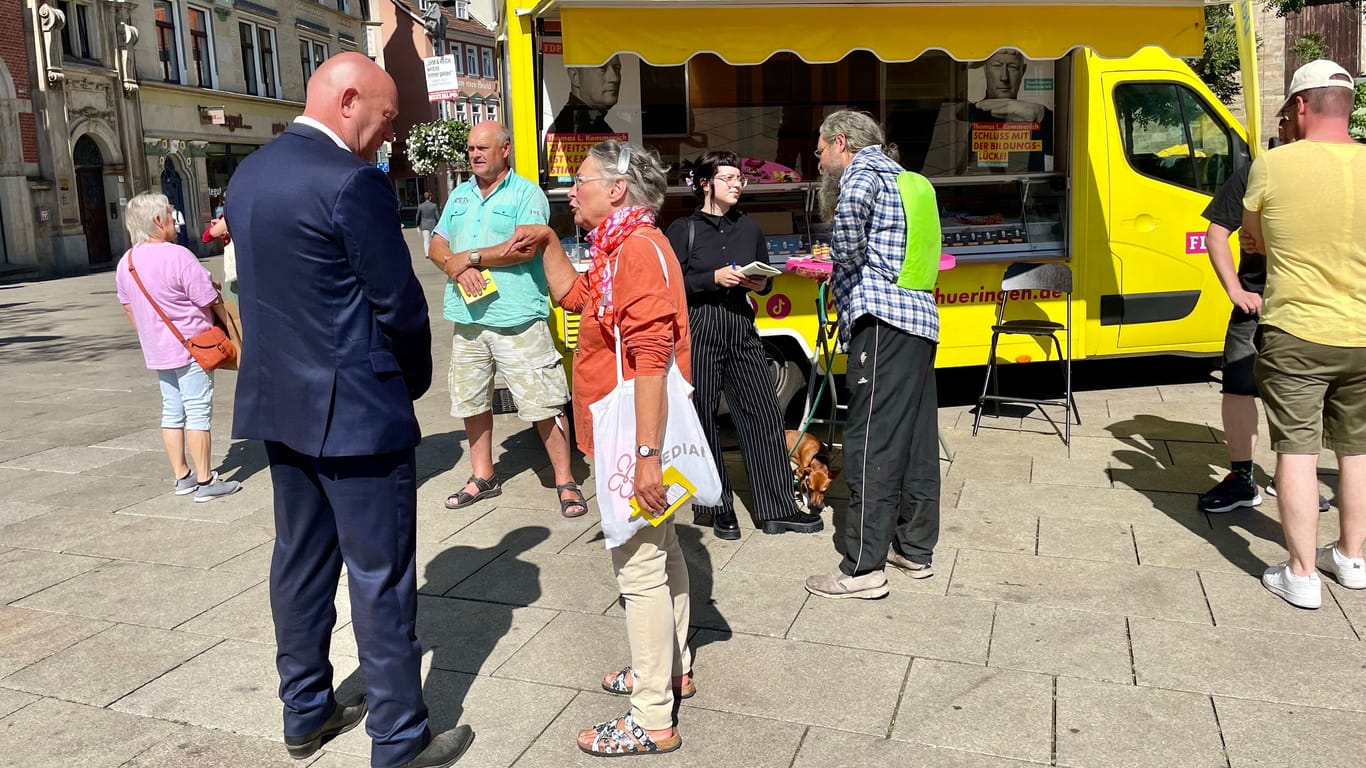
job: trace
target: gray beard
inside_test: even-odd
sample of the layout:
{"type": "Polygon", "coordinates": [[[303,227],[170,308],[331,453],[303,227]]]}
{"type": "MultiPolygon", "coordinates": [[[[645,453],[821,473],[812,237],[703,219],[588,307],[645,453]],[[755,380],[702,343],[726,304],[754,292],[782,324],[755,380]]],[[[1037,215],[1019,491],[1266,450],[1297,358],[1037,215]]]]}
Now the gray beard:
{"type": "Polygon", "coordinates": [[[818,191],[818,210],[821,220],[828,224],[832,222],[834,217],[839,195],[841,177],[843,169],[836,170],[832,169],[821,176],[821,181],[818,191]]]}

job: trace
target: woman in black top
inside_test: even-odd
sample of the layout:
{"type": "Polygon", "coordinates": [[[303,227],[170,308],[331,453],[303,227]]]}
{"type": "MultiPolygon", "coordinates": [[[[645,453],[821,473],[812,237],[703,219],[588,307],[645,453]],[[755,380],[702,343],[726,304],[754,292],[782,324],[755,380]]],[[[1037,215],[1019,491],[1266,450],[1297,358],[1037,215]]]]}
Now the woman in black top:
{"type": "Polygon", "coordinates": [[[823,528],[821,517],[801,511],[796,505],[783,431],[782,416],[776,398],[773,379],[754,321],[747,292],[765,288],[766,279],[746,277],[738,268],[757,260],[767,264],[766,242],[760,226],[735,208],[745,181],[739,170],[740,160],[734,152],[716,151],[706,153],[694,167],[693,190],[703,205],[690,216],[673,222],[666,233],[681,263],[688,303],[691,333],[694,403],[722,477],[723,493],[720,507],[694,507],[695,522],[702,523],[710,516],[716,536],[725,539],[740,539],[731,489],[720,450],[716,418],[719,395],[724,392],[740,441],[742,454],[753,491],[752,514],[756,525],[768,533],[798,532],[815,533],[823,528]]]}

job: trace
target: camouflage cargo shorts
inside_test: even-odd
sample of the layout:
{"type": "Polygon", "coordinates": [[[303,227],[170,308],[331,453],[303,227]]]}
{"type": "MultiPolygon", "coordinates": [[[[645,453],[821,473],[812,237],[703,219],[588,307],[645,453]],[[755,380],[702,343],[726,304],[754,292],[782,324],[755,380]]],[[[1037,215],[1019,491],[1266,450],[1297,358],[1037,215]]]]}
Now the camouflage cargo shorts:
{"type": "Polygon", "coordinates": [[[546,320],[538,320],[516,328],[492,328],[474,325],[455,324],[448,380],[452,417],[466,418],[491,410],[495,372],[499,374],[514,399],[520,419],[531,423],[558,416],[570,398],[561,355],[555,346],[546,320]]]}

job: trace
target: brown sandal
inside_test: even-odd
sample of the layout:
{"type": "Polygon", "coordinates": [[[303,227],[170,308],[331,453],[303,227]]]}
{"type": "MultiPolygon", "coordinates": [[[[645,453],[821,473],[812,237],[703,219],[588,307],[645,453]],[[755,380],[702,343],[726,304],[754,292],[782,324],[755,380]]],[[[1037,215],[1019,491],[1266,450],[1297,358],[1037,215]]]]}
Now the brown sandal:
{"type": "Polygon", "coordinates": [[[566,491],[573,492],[579,498],[559,499],[562,517],[569,519],[580,517],[587,513],[588,506],[580,485],[575,482],[556,485],[557,495],[566,491]],[[575,507],[579,508],[577,512],[570,513],[570,509],[575,507]]]}
{"type": "Polygon", "coordinates": [[[462,488],[446,498],[445,507],[451,510],[467,507],[483,499],[496,497],[502,494],[501,482],[496,473],[489,478],[485,479],[472,474],[465,485],[473,484],[479,491],[475,494],[470,494],[462,488]]]}

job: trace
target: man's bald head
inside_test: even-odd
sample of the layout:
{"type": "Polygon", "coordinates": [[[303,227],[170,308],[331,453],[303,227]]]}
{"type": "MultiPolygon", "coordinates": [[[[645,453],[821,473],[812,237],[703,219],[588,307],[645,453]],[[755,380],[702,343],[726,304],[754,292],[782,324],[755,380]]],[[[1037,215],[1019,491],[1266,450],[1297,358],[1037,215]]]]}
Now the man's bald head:
{"type": "Polygon", "coordinates": [[[357,52],[343,52],[325,61],[308,80],[304,115],[321,123],[336,133],[356,155],[368,160],[373,157],[380,144],[393,139],[392,122],[397,113],[397,91],[393,79],[372,60],[357,52]]]}
{"type": "Polygon", "coordinates": [[[510,146],[510,135],[506,127],[495,121],[485,121],[477,124],[470,130],[468,141],[468,159],[472,173],[483,183],[496,183],[504,177],[509,170],[510,146]]]}

